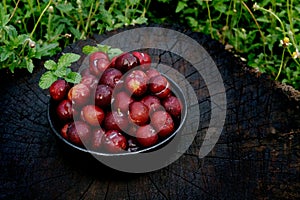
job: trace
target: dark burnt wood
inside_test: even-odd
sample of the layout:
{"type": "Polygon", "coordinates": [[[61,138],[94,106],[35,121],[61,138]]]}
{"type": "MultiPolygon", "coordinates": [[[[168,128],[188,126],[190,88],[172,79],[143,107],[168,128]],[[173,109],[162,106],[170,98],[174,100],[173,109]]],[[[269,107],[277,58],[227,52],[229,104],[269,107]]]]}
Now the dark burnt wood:
{"type": "MultiPolygon", "coordinates": [[[[22,70],[17,71],[13,76],[4,71],[0,71],[0,159],[0,199],[300,199],[300,111],[299,92],[290,88],[274,82],[264,75],[258,74],[249,69],[233,55],[225,51],[223,46],[207,36],[182,29],[178,29],[198,41],[208,52],[214,60],[220,71],[225,84],[228,107],[225,125],[219,141],[210,154],[201,160],[198,155],[210,118],[210,101],[207,89],[200,75],[193,72],[192,66],[182,60],[178,56],[156,50],[148,50],[156,61],[171,64],[188,77],[198,95],[201,117],[198,133],[192,145],[182,157],[167,167],[154,172],[142,174],[129,174],[116,171],[102,165],[91,157],[76,154],[71,150],[62,145],[51,131],[47,118],[47,106],[49,98],[48,92],[41,90],[38,86],[39,79],[44,70],[41,62],[37,62],[37,66],[32,75],[22,70]]],[[[87,44],[96,44],[118,31],[102,35],[96,35],[89,40],[79,41],[68,47],[63,51],[81,53],[81,48],[87,44]]]]}

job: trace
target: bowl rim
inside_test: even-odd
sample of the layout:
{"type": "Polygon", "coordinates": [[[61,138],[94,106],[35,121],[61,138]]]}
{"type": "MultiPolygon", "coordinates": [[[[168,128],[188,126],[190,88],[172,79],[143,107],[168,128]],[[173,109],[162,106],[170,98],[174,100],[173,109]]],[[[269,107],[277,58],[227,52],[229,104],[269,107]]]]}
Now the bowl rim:
{"type": "Polygon", "coordinates": [[[109,153],[101,152],[86,148],[78,146],[72,143],[63,137],[62,136],[57,129],[54,124],[51,115],[51,110],[50,110],[52,105],[55,101],[50,97],[47,108],[47,116],[49,124],[51,129],[59,139],[69,146],[73,148],[82,152],[91,154],[95,156],[115,157],[116,156],[126,156],[135,155],[140,153],[144,153],[148,152],[155,151],[155,149],[159,148],[174,138],[176,135],[182,128],[185,124],[185,123],[187,116],[187,106],[186,98],[180,86],[172,79],[163,73],[162,75],[167,78],[170,83],[172,89],[175,88],[175,92],[173,89],[172,91],[175,95],[178,99],[179,98],[182,104],[182,108],[181,115],[180,124],[172,134],[162,140],[158,143],[152,146],[135,151],[130,152],[126,151],[118,153],[109,153]]]}

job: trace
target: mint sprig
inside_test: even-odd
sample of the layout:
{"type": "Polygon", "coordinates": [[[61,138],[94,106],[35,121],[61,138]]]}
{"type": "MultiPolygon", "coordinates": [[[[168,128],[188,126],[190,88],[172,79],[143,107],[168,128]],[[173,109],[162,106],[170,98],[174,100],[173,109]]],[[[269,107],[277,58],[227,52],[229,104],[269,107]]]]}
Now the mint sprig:
{"type": "Polygon", "coordinates": [[[65,80],[70,83],[74,83],[75,84],[80,82],[81,80],[81,76],[78,72],[74,72],[69,68],[71,64],[79,60],[80,56],[80,55],[72,53],[67,53],[62,55],[59,59],[57,63],[53,60],[49,60],[44,63],[44,67],[48,70],[41,77],[39,83],[40,88],[45,89],[49,88],[53,82],[54,82],[58,79],[61,78],[65,80]]]}
{"type": "Polygon", "coordinates": [[[87,45],[83,47],[82,52],[87,55],[88,55],[95,52],[102,52],[107,54],[109,58],[110,59],[123,53],[123,51],[121,49],[117,48],[112,48],[111,46],[98,44],[95,46],[93,46],[87,45]]]}

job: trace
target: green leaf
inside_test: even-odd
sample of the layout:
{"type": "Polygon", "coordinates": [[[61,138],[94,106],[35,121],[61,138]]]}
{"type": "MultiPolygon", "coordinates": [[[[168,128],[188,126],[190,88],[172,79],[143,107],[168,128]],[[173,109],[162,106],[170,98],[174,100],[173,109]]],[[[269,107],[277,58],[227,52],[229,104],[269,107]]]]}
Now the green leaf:
{"type": "Polygon", "coordinates": [[[205,1],[201,0],[196,0],[196,1],[199,5],[203,5],[203,2],[205,1]]]}
{"type": "Polygon", "coordinates": [[[55,7],[58,9],[62,12],[67,13],[73,10],[75,8],[71,5],[73,4],[67,3],[69,4],[59,4],[55,7]]]}
{"type": "Polygon", "coordinates": [[[3,6],[2,7],[2,2],[0,5],[0,28],[6,26],[8,24],[9,20],[9,15],[7,14],[6,13],[3,6]]]}
{"type": "Polygon", "coordinates": [[[80,55],[73,53],[67,53],[63,55],[59,58],[58,63],[58,69],[63,67],[67,67],[71,65],[74,62],[78,61],[80,57],[80,55]]]}
{"type": "Polygon", "coordinates": [[[1,51],[0,56],[0,62],[2,62],[9,58],[13,53],[13,51],[11,51],[8,49],[4,47],[1,47],[0,45],[0,53],[1,51]]]}
{"type": "Polygon", "coordinates": [[[187,6],[186,2],[180,1],[179,1],[176,8],[175,12],[177,13],[181,11],[186,7],[187,7],[187,6]]]}
{"type": "Polygon", "coordinates": [[[138,24],[142,24],[147,23],[147,18],[143,17],[138,17],[137,19],[133,19],[131,24],[133,25],[138,24]]]}
{"type": "Polygon", "coordinates": [[[171,2],[169,1],[171,0],[158,0],[158,2],[167,3],[171,2]]]}
{"type": "Polygon", "coordinates": [[[44,64],[44,67],[49,70],[56,70],[57,68],[57,63],[55,61],[51,60],[47,60],[44,64]]]}
{"type": "Polygon", "coordinates": [[[80,82],[81,80],[81,75],[79,73],[75,72],[70,72],[65,78],[66,81],[70,83],[74,83],[75,84],[80,82]]]}
{"type": "Polygon", "coordinates": [[[46,56],[51,56],[55,54],[56,52],[56,48],[57,50],[59,49],[58,46],[60,44],[56,43],[53,43],[49,44],[44,44],[41,48],[40,45],[36,45],[36,48],[37,50],[35,55],[34,58],[41,59],[41,57],[46,56]]]}
{"type": "Polygon", "coordinates": [[[112,48],[108,51],[107,55],[108,54],[109,59],[113,59],[112,58],[119,55],[123,53],[123,51],[121,49],[117,48],[112,48]]]}
{"type": "Polygon", "coordinates": [[[61,68],[57,68],[53,73],[54,75],[60,78],[62,78],[66,76],[67,74],[67,67],[59,67],[61,68]]]}
{"type": "Polygon", "coordinates": [[[139,0],[129,0],[130,5],[135,5],[139,3],[139,0]]]}
{"type": "Polygon", "coordinates": [[[72,27],[69,28],[69,29],[71,33],[75,36],[76,39],[80,39],[81,35],[80,31],[72,27]]]}
{"type": "Polygon", "coordinates": [[[52,83],[56,81],[58,77],[57,77],[50,71],[48,71],[44,73],[41,77],[39,83],[40,88],[45,89],[49,88],[50,87],[52,83]]]}
{"type": "Polygon", "coordinates": [[[24,44],[26,40],[30,38],[29,36],[25,34],[20,34],[22,35],[18,35],[17,40],[17,45],[24,44]]]}
{"type": "Polygon", "coordinates": [[[31,59],[30,59],[26,61],[27,69],[30,73],[32,73],[34,68],[34,67],[33,63],[31,59]]]}
{"type": "Polygon", "coordinates": [[[222,3],[224,2],[220,2],[214,5],[214,9],[215,9],[221,13],[226,13],[227,8],[226,4],[222,3]]]}
{"type": "Polygon", "coordinates": [[[100,51],[106,53],[108,52],[111,47],[107,45],[105,45],[97,44],[98,51],[100,51]]]}
{"type": "Polygon", "coordinates": [[[257,21],[260,22],[268,23],[271,21],[265,16],[260,17],[256,18],[257,21]]]}
{"type": "Polygon", "coordinates": [[[61,24],[55,27],[54,35],[56,35],[54,36],[62,34],[65,29],[65,24],[61,24]]]}
{"type": "Polygon", "coordinates": [[[94,46],[86,45],[88,46],[84,46],[82,50],[83,53],[87,55],[98,51],[98,48],[94,46]]]}

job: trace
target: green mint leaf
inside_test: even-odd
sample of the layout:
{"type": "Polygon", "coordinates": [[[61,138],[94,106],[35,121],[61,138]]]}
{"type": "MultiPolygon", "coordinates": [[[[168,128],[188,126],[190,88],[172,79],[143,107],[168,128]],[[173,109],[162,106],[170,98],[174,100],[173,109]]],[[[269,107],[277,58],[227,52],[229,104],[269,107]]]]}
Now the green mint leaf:
{"type": "Polygon", "coordinates": [[[66,78],[65,76],[65,80],[70,83],[74,83],[75,84],[80,82],[81,80],[81,75],[79,73],[75,72],[71,72],[69,73],[68,74],[66,78]]]}
{"type": "Polygon", "coordinates": [[[57,63],[55,61],[51,60],[47,60],[44,64],[44,67],[49,70],[56,70],[57,68],[57,63]]]}
{"type": "Polygon", "coordinates": [[[54,72],[51,72],[56,76],[60,78],[64,78],[67,74],[67,68],[65,67],[59,67],[61,68],[57,68],[54,72]]]}
{"type": "Polygon", "coordinates": [[[107,53],[109,57],[109,59],[113,59],[112,58],[119,55],[123,53],[124,52],[120,49],[116,48],[112,48],[110,49],[109,49],[108,53],[107,53]]]}
{"type": "Polygon", "coordinates": [[[68,67],[74,62],[78,61],[80,57],[80,55],[73,53],[67,53],[63,55],[59,58],[58,63],[58,69],[64,67],[68,67]]]}
{"type": "Polygon", "coordinates": [[[102,52],[107,53],[111,47],[107,45],[105,45],[97,44],[98,51],[102,52]]]}
{"type": "Polygon", "coordinates": [[[83,53],[87,55],[88,55],[95,52],[99,51],[99,49],[97,47],[88,45],[86,46],[84,46],[82,50],[83,53]]]}
{"type": "Polygon", "coordinates": [[[44,73],[41,77],[39,83],[40,88],[45,89],[49,88],[53,82],[55,82],[57,80],[57,76],[56,76],[50,71],[48,71],[44,73]]]}

